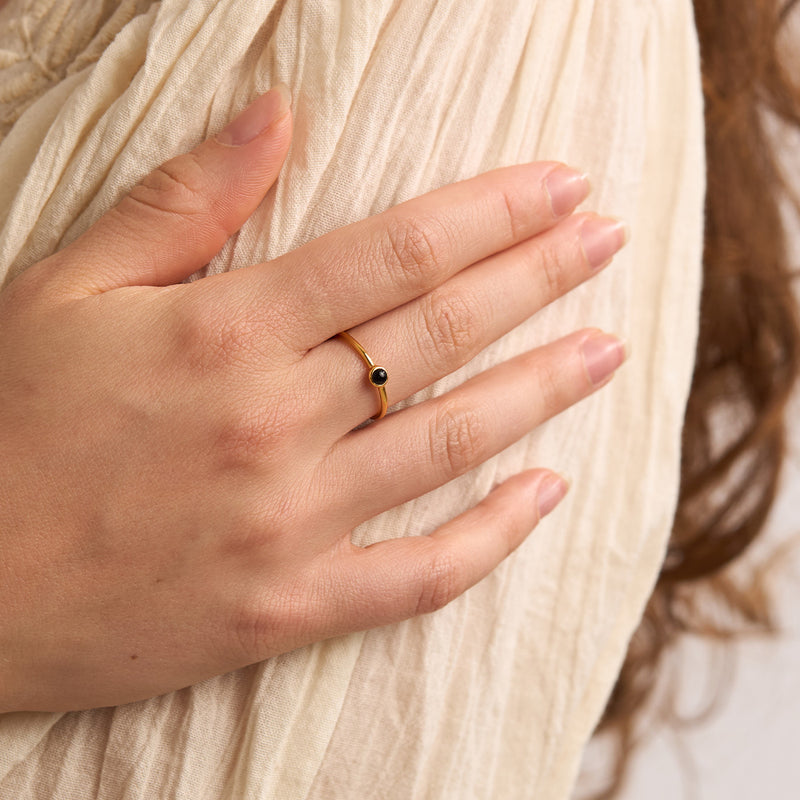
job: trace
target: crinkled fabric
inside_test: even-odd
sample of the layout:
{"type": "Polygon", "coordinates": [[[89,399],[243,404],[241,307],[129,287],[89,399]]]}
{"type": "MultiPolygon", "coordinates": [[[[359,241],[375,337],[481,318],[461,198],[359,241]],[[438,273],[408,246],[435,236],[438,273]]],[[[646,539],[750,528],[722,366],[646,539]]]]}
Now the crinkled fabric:
{"type": "Polygon", "coordinates": [[[662,562],[677,500],[682,420],[693,367],[700,291],[705,163],[698,47],[690,0],[261,0],[79,0],[12,0],[0,14],[0,113],[8,131],[0,147],[0,276],[12,276],[75,239],[153,167],[215,133],[257,94],[284,80],[294,93],[295,134],[282,174],[257,211],[206,268],[211,272],[240,268],[277,256],[331,230],[438,187],[499,166],[540,159],[562,160],[590,171],[595,191],[583,206],[623,217],[632,224],[632,242],[605,273],[560,299],[411,402],[443,392],[492,364],[588,325],[627,336],[633,357],[603,391],[573,407],[465,477],[364,524],[354,534],[358,543],[426,534],[485,495],[494,483],[535,464],[565,472],[574,480],[570,496],[496,572],[444,609],[424,618],[319,643],[161,697],[124,706],[64,714],[22,713],[0,716],[0,797],[121,800],[241,798],[398,800],[568,798],[584,747],[603,709],[662,562]]]}

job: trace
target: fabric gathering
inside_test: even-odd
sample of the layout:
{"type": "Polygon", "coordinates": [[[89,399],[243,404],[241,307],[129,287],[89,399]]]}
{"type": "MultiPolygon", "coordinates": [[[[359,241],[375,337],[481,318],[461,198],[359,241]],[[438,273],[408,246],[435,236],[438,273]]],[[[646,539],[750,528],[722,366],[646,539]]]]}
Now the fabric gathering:
{"type": "Polygon", "coordinates": [[[704,194],[703,108],[696,32],[689,0],[572,0],[568,2],[324,0],[123,0],[11,0],[0,12],[0,273],[6,281],[76,239],[153,167],[213,134],[257,95],[281,80],[292,90],[295,133],[283,171],[264,203],[196,278],[275,258],[324,233],[449,183],[501,166],[543,159],[581,165],[594,185],[586,209],[599,206],[629,221],[634,236],[612,270],[556,301],[453,374],[405,402],[409,405],[442,393],[490,366],[584,325],[619,330],[630,342],[632,359],[606,390],[561,414],[473,472],[360,526],[353,539],[359,544],[429,532],[484,496],[501,479],[538,464],[549,464],[572,477],[573,488],[562,509],[491,575],[441,611],[402,623],[330,639],[169,694],[129,705],[66,713],[11,713],[0,718],[0,796],[132,800],[148,798],[408,798],[565,800],[574,786],[584,746],[596,725],[662,563],[677,500],[682,426],[698,331],[704,194]]]}

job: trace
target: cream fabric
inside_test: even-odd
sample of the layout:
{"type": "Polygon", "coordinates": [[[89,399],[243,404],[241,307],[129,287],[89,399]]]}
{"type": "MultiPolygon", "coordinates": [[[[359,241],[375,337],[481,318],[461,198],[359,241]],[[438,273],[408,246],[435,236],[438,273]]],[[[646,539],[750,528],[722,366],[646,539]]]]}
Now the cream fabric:
{"type": "Polygon", "coordinates": [[[74,0],[73,21],[84,19],[86,45],[59,45],[62,0],[12,0],[0,16],[3,112],[20,116],[0,146],[0,274],[13,275],[76,238],[152,167],[212,134],[259,92],[282,79],[294,92],[295,135],[280,181],[254,215],[211,264],[212,271],[243,267],[288,251],[321,234],[442,185],[500,165],[555,158],[589,169],[596,189],[585,206],[624,217],[632,223],[633,243],[603,275],[552,305],[416,400],[447,389],[492,364],[580,327],[594,325],[629,336],[633,357],[605,390],[560,416],[468,476],[370,522],[355,532],[358,542],[425,533],[482,497],[495,482],[534,464],[559,469],[575,479],[569,498],[497,572],[441,612],[405,623],[318,644],[168,695],[123,707],[66,714],[14,714],[0,717],[0,798],[270,798],[422,800],[428,798],[568,798],[585,743],[596,723],[659,569],[676,502],[682,417],[693,364],[699,302],[704,161],[698,53],[690,0],[342,0],[168,0],[125,4],[132,13],[109,42],[80,59],[110,15],[113,2],[74,0]],[[44,70],[39,90],[10,90],[11,77],[44,70]],[[28,43],[38,34],[38,66],[28,43]]]}

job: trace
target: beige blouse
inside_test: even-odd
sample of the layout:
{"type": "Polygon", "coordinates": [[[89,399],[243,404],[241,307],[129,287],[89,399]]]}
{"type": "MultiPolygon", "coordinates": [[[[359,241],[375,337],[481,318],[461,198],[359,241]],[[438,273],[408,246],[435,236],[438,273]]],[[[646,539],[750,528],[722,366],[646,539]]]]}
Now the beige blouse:
{"type": "Polygon", "coordinates": [[[583,748],[601,713],[663,558],[677,497],[681,427],[697,336],[704,187],[703,118],[697,43],[690,0],[121,0],[12,0],[0,13],[0,246],[0,278],[16,273],[76,238],[152,167],[214,133],[253,97],[281,79],[294,93],[295,134],[281,177],[252,218],[211,263],[211,271],[238,268],[279,255],[321,234],[443,185],[494,167],[538,159],[558,159],[591,171],[595,191],[584,206],[626,218],[632,226],[632,243],[602,275],[547,308],[415,400],[442,392],[493,363],[589,324],[629,337],[633,357],[605,390],[564,413],[467,476],[369,522],[355,532],[359,542],[423,534],[480,499],[495,482],[534,464],[565,471],[575,482],[568,498],[497,571],[438,614],[320,643],[164,696],[126,706],[63,714],[23,713],[0,716],[0,797],[121,800],[241,798],[382,800],[561,799],[570,796],[583,748]]]}

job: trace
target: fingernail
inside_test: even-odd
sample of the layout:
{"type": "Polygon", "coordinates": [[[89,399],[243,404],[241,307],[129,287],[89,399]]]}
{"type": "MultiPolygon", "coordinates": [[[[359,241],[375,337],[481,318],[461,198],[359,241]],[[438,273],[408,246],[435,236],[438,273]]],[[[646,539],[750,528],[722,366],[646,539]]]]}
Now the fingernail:
{"type": "Polygon", "coordinates": [[[566,479],[556,473],[550,473],[547,477],[543,479],[539,486],[537,496],[538,513],[540,519],[547,515],[555,508],[568,492],[570,485],[566,479]]]}
{"type": "Polygon", "coordinates": [[[227,126],[217,134],[216,139],[219,143],[229,146],[240,146],[248,143],[254,139],[275,121],[285,114],[291,104],[291,93],[289,87],[284,83],[278,83],[267,92],[256,99],[248,106],[227,126]]]}
{"type": "Polygon", "coordinates": [[[554,216],[559,217],[569,213],[583,200],[588,196],[591,187],[587,173],[582,173],[565,166],[559,166],[550,172],[545,179],[545,187],[550,199],[551,206],[554,216]]]}
{"type": "Polygon", "coordinates": [[[603,383],[627,359],[627,347],[625,341],[609,334],[599,332],[588,337],[582,344],[581,349],[586,370],[592,384],[597,386],[603,383]]]}
{"type": "Polygon", "coordinates": [[[598,269],[608,263],[611,259],[629,240],[629,229],[627,224],[623,221],[611,218],[594,217],[586,220],[581,227],[580,234],[583,248],[590,266],[594,269],[598,269]]]}

